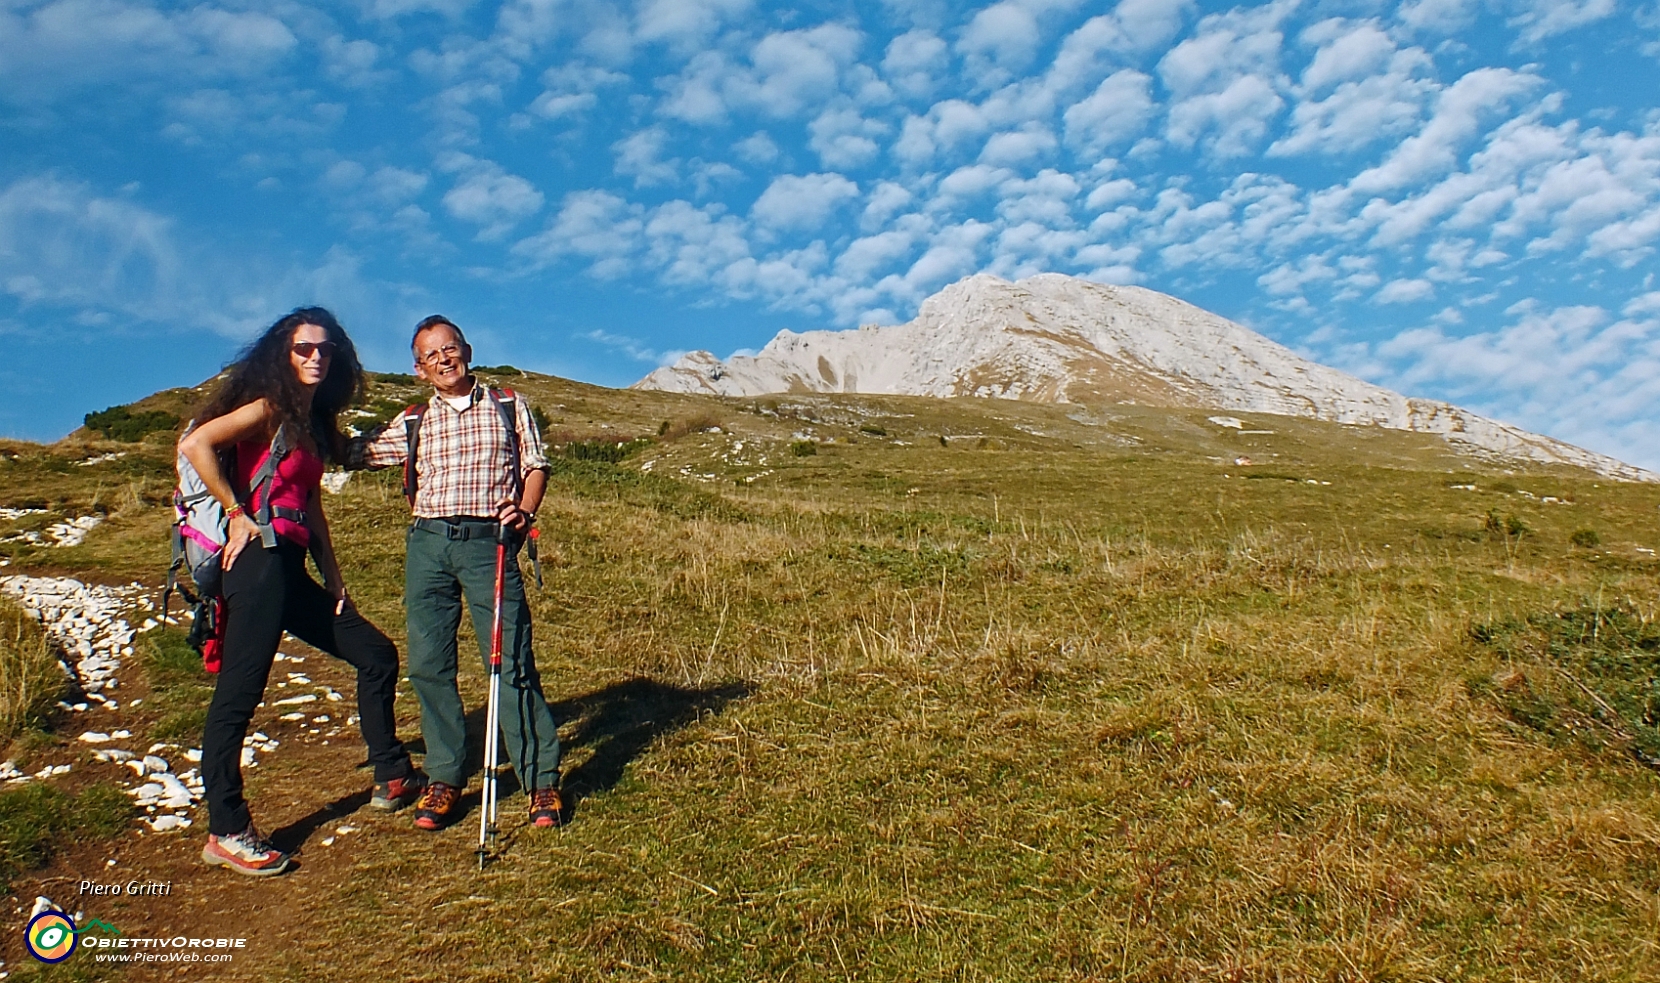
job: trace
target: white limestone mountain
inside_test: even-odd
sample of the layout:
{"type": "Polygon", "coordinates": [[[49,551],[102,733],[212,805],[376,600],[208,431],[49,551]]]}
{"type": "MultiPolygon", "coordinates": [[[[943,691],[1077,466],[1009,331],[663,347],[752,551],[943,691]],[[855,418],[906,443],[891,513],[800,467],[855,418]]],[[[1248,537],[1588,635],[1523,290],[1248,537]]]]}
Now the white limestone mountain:
{"type": "Polygon", "coordinates": [[[709,352],[695,351],[641,379],[632,388],[732,396],[798,392],[832,392],[952,397],[969,396],[1079,403],[1118,402],[1278,414],[1436,434],[1463,449],[1487,456],[1578,466],[1626,480],[1660,481],[1660,476],[1599,454],[1466,411],[1443,401],[1410,398],[1309,360],[1251,330],[1175,298],[1143,288],[1099,284],[1059,274],[1042,274],[1015,282],[980,273],[951,285],[924,301],[915,319],[903,325],[842,331],[781,332],[757,354],[721,361],[709,352]]]}

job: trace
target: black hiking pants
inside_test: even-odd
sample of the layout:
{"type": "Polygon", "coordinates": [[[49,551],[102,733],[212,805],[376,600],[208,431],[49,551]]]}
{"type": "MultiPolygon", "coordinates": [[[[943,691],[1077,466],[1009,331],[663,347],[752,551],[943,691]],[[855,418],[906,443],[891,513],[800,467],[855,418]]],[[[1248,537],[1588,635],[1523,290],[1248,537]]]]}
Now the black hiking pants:
{"type": "Polygon", "coordinates": [[[222,665],[207,716],[202,743],[202,773],[209,813],[209,832],[220,837],[241,832],[252,820],[242,791],[241,752],[255,709],[262,699],[283,631],[356,667],[358,719],[377,783],[406,776],[412,771],[408,753],[396,736],[393,706],[399,668],[397,646],[349,604],[341,615],[335,615],[336,599],[307,574],[305,548],[284,538],[275,549],[265,549],[256,541],[247,546],[223,579],[226,620],[222,665]]]}

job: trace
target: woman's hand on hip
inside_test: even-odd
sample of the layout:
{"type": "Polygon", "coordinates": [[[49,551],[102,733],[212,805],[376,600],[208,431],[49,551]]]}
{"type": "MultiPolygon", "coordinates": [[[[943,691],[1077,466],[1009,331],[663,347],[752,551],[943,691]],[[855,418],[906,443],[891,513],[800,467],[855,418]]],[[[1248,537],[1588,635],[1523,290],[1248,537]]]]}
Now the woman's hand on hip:
{"type": "Polygon", "coordinates": [[[233,567],[235,561],[249,542],[260,536],[259,527],[245,514],[237,514],[231,519],[228,527],[227,540],[222,552],[222,568],[227,571],[233,567]]]}
{"type": "Polygon", "coordinates": [[[336,616],[342,615],[351,602],[347,589],[342,580],[336,580],[332,583],[324,586],[335,598],[336,603],[334,612],[336,616]]]}

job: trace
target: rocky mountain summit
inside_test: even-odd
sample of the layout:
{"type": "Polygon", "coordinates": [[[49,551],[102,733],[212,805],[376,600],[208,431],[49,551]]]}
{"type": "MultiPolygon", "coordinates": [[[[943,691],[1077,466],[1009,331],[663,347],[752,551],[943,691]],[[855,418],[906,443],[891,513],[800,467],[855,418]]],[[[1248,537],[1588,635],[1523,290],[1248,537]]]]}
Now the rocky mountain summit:
{"type": "Polygon", "coordinates": [[[1042,274],[1015,282],[980,273],[951,285],[924,301],[915,320],[896,326],[868,326],[846,331],[781,332],[757,354],[723,360],[700,350],[642,378],[632,388],[729,396],[815,392],[996,398],[1079,403],[1130,403],[1277,414],[1440,435],[1460,450],[1486,457],[1572,465],[1626,480],[1660,481],[1660,476],[1617,460],[1434,400],[1411,398],[1309,360],[1258,333],[1173,297],[1143,288],[1099,284],[1060,274],[1042,274]]]}

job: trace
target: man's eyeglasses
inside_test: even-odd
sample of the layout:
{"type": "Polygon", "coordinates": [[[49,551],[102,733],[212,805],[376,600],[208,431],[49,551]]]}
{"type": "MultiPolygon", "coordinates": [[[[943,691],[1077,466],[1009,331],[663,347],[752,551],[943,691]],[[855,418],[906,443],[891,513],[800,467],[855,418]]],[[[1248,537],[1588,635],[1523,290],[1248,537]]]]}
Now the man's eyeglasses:
{"type": "Polygon", "coordinates": [[[326,360],[331,359],[336,353],[338,346],[333,342],[327,341],[317,343],[303,342],[293,344],[291,350],[303,360],[309,360],[315,352],[326,360]]]}
{"type": "Polygon", "coordinates": [[[461,346],[452,343],[425,353],[421,356],[420,360],[423,365],[430,366],[435,365],[444,358],[460,358],[461,346]]]}

